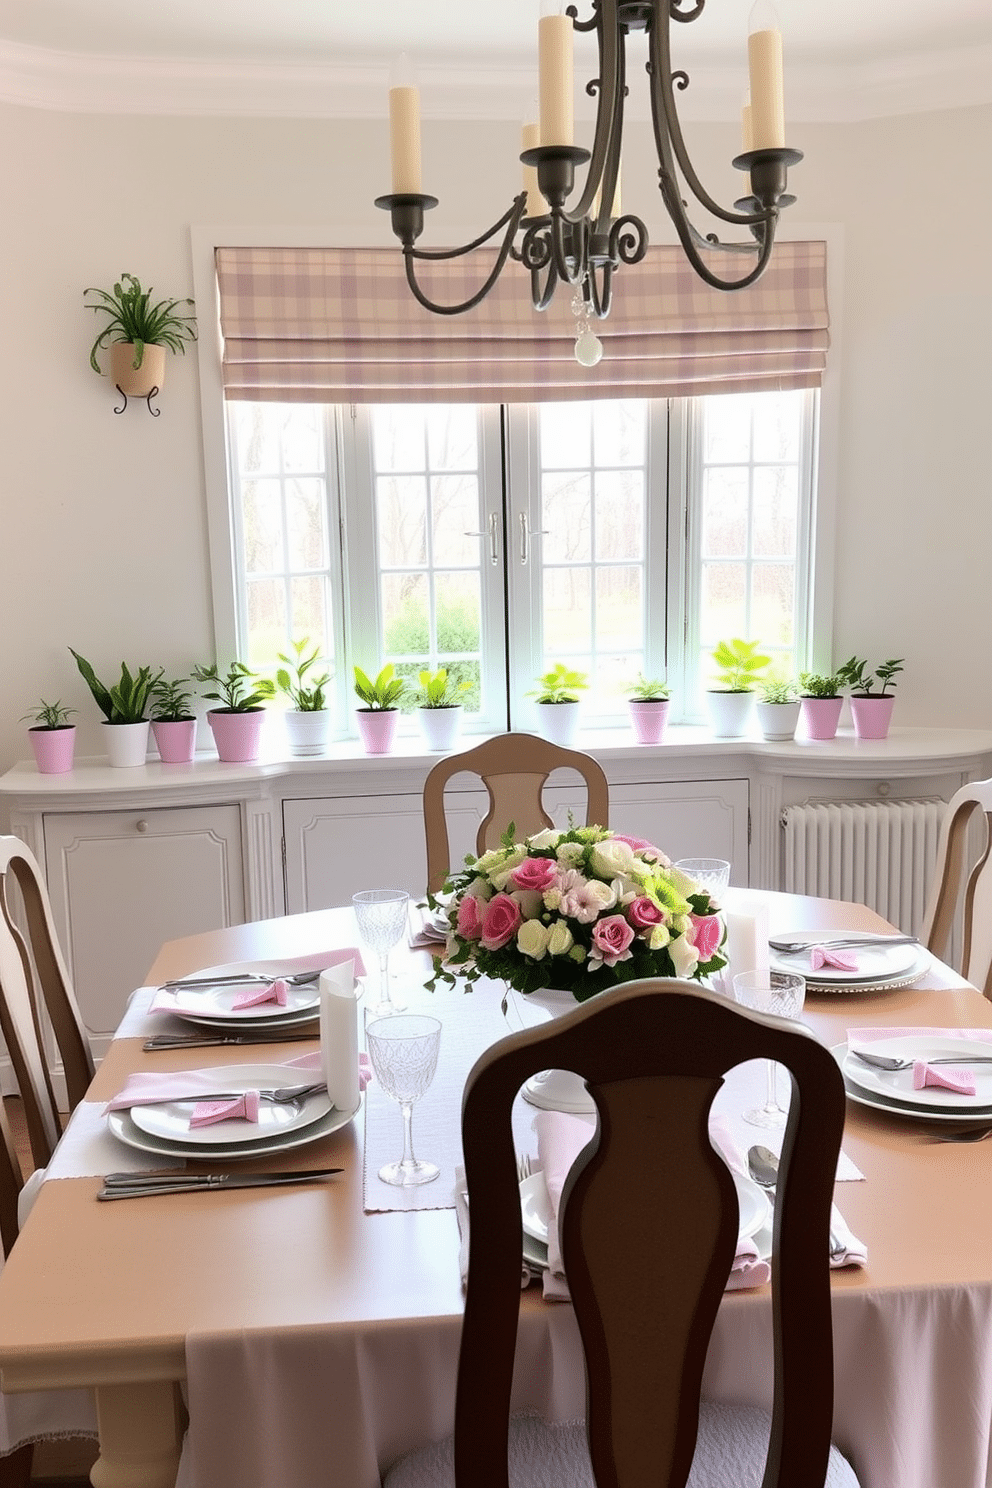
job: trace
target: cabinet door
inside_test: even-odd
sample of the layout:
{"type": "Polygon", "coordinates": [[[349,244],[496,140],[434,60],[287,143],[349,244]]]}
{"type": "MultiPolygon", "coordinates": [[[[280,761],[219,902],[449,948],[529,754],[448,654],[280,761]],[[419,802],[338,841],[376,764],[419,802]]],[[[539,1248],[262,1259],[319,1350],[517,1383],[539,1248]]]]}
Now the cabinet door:
{"type": "Polygon", "coordinates": [[[405,888],[415,898],[424,896],[426,883],[426,855],[421,794],[380,797],[352,797],[285,800],[283,804],[287,912],[291,914],[350,904],[353,893],[366,888],[405,888]]]}
{"type": "Polygon", "coordinates": [[[619,832],[646,838],[673,860],[684,857],[715,857],[731,862],[731,884],[745,888],[749,882],[749,787],[746,778],[717,781],[691,781],[612,786],[610,794],[610,827],[619,832]]]}
{"type": "Polygon", "coordinates": [[[97,1056],[102,1054],[121,1016],[128,994],[142,983],[163,941],[244,922],[244,886],[240,809],[235,805],[197,808],[46,815],[44,824],[47,874],[57,928],[67,956],[81,1010],[97,1056]]]}

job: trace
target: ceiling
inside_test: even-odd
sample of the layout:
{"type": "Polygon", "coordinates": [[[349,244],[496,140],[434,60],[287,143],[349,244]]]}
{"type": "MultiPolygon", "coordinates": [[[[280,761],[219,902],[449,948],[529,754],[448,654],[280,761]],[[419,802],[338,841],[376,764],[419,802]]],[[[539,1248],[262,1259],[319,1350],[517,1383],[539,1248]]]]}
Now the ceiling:
{"type": "MultiPolygon", "coordinates": [[[[384,113],[389,62],[402,50],[410,53],[422,82],[424,115],[440,117],[521,117],[534,90],[537,0],[378,0],[373,8],[342,0],[169,0],[137,5],[133,0],[2,0],[0,7],[0,99],[42,107],[104,112],[242,112],[373,116],[384,113]]],[[[992,4],[983,0],[805,0],[776,0],[785,40],[788,112],[799,119],[851,119],[992,102],[992,4]]],[[[744,47],[751,0],[712,0],[692,26],[676,26],[672,49],[693,75],[685,112],[701,117],[735,117],[746,82],[744,47]]],[[[577,0],[580,17],[590,14],[592,0],[577,0]]]]}

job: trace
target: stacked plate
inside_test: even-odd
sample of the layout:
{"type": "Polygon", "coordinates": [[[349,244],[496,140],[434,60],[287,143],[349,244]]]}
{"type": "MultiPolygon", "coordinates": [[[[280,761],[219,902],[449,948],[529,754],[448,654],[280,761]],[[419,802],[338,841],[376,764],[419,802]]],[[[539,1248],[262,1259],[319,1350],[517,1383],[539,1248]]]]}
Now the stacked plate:
{"type": "Polygon", "coordinates": [[[880,935],[877,945],[866,935],[864,944],[842,948],[845,954],[856,958],[856,969],[852,971],[826,965],[813,970],[811,958],[811,950],[824,942],[823,931],[797,934],[791,938],[810,947],[790,952],[772,951],[770,959],[771,970],[801,974],[805,977],[808,990],[835,993],[890,990],[910,985],[921,977],[930,965],[930,954],[922,946],[914,944],[893,945],[884,943],[885,937],[880,935]]]}
{"type": "Polygon", "coordinates": [[[988,1058],[992,1053],[992,1043],[962,1038],[949,1038],[936,1033],[898,1036],[865,1044],[865,1052],[910,1061],[907,1069],[886,1071],[865,1064],[844,1044],[836,1046],[832,1051],[842,1070],[849,1099],[857,1103],[898,1116],[927,1121],[961,1123],[965,1121],[992,1122],[992,1064],[969,1063],[969,1058],[988,1058]],[[912,1060],[950,1059],[973,1074],[977,1092],[974,1096],[961,1094],[935,1085],[914,1091],[912,1060]]]}
{"type": "MultiPolygon", "coordinates": [[[[314,1142],[352,1121],[357,1111],[342,1111],[332,1106],[326,1091],[319,1091],[289,1105],[261,1099],[257,1124],[234,1119],[190,1130],[190,1117],[199,1098],[143,1104],[107,1113],[110,1133],[129,1146],[164,1157],[213,1161],[255,1158],[314,1142]]],[[[278,1089],[290,1083],[292,1072],[284,1065],[227,1066],[222,1070],[223,1089],[233,1095],[260,1089],[278,1089]]]]}
{"type": "Polygon", "coordinates": [[[283,960],[232,964],[209,968],[188,979],[182,988],[171,990],[174,1003],[168,1010],[175,1016],[189,1023],[215,1031],[282,1032],[312,1021],[318,1017],[319,994],[317,979],[288,987],[285,1006],[272,1002],[239,1009],[233,1005],[248,992],[260,989],[265,984],[250,980],[259,977],[279,978],[294,974],[301,969],[297,963],[290,964],[283,960]],[[218,979],[230,977],[245,974],[245,982],[218,986],[218,979]]]}

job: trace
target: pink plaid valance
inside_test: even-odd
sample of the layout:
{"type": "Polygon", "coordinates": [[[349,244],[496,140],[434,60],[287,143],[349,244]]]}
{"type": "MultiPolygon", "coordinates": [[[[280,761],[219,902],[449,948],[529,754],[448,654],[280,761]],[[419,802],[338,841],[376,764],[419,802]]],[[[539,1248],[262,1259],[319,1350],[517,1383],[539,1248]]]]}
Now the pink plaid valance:
{"type": "MultiPolygon", "coordinates": [[[[777,243],[767,271],[753,287],[729,293],[709,289],[692,271],[678,245],[651,248],[642,263],[618,270],[611,316],[594,327],[604,343],[604,357],[594,369],[582,368],[574,359],[574,322],[567,288],[560,287],[552,307],[538,314],[530,305],[528,273],[511,262],[493,292],[474,310],[455,317],[428,313],[411,297],[399,249],[217,248],[225,395],[232,400],[347,402],[527,402],[598,397],[658,397],[804,388],[820,385],[829,341],[825,242],[777,243]]],[[[465,298],[480,284],[487,270],[474,257],[422,266],[421,284],[432,298],[448,304],[465,298]]],[[[723,274],[730,259],[714,254],[723,274]]]]}

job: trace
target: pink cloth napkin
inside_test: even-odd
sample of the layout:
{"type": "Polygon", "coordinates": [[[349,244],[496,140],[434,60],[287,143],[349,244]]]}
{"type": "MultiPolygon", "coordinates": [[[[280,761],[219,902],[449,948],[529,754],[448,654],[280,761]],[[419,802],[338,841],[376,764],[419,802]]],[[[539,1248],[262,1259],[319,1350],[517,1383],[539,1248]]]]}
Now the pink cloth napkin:
{"type": "Polygon", "coordinates": [[[919,1090],[929,1087],[938,1087],[969,1095],[978,1095],[975,1077],[972,1071],[962,1067],[945,1066],[938,1068],[918,1059],[913,1065],[913,1089],[919,1090]]]}
{"type": "Polygon", "coordinates": [[[812,970],[818,970],[825,966],[852,972],[858,971],[858,959],[855,953],[829,949],[817,946],[812,948],[810,955],[812,970]]]}
{"type": "MultiPolygon", "coordinates": [[[[345,947],[306,954],[302,956],[278,958],[279,964],[286,976],[306,971],[326,969],[347,960],[353,960],[355,976],[365,976],[366,970],[359,948],[345,947]]],[[[149,1007],[149,1012],[188,1013],[198,1014],[203,1012],[202,994],[193,989],[170,989],[159,988],[149,1007]]],[[[237,969],[249,972],[256,963],[241,963],[237,969]]],[[[208,978],[204,977],[204,984],[208,986],[208,978]]]]}
{"type": "MultiPolygon", "coordinates": [[[[130,1075],[121,1091],[104,1106],[104,1114],[113,1110],[129,1108],[134,1105],[197,1099],[224,1087],[226,1071],[224,1066],[205,1069],[170,1073],[139,1071],[130,1075]]],[[[321,1058],[319,1049],[279,1064],[288,1071],[321,1071],[321,1058]]],[[[359,1087],[364,1090],[372,1077],[371,1065],[367,1054],[359,1053],[359,1087]]]]}
{"type": "Polygon", "coordinates": [[[983,1042],[992,1042],[992,1027],[960,1028],[913,1027],[856,1027],[847,1030],[847,1041],[850,1048],[861,1042],[906,1037],[958,1038],[983,1042]]]}
{"type": "Polygon", "coordinates": [[[249,1091],[241,1096],[232,1099],[206,1100],[197,1103],[190,1117],[189,1128],[193,1129],[235,1119],[241,1119],[254,1123],[258,1122],[260,1100],[258,1091],[249,1091]]]}
{"type": "Polygon", "coordinates": [[[256,1006],[270,1002],[274,1002],[281,1006],[286,1006],[288,998],[288,984],[284,979],[278,978],[271,983],[259,989],[250,988],[237,996],[232,1003],[232,1009],[237,1010],[256,1006]]]}

